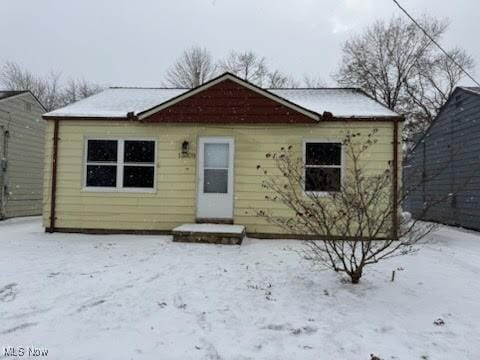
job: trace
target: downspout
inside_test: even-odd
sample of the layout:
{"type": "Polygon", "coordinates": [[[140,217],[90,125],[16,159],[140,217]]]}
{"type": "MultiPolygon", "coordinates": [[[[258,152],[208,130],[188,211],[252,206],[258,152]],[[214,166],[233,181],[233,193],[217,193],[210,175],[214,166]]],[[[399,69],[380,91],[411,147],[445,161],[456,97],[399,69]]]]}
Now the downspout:
{"type": "Polygon", "coordinates": [[[398,179],[398,168],[399,164],[398,157],[398,119],[395,119],[393,123],[393,182],[393,206],[394,208],[392,214],[392,221],[393,227],[392,236],[394,240],[398,240],[398,179]]]}
{"type": "Polygon", "coordinates": [[[56,196],[57,174],[58,147],[59,120],[55,118],[54,122],[53,145],[52,162],[51,185],[51,194],[50,217],[50,224],[47,230],[50,234],[51,233],[55,232],[56,208],[56,196]]]}
{"type": "Polygon", "coordinates": [[[0,110],[1,111],[7,114],[8,118],[6,126],[0,126],[2,132],[0,135],[3,139],[3,149],[0,149],[0,153],[2,157],[0,160],[0,171],[2,172],[1,176],[0,187],[0,219],[6,218],[7,207],[7,203],[9,199],[8,188],[8,151],[10,132],[10,127],[12,120],[12,115],[10,111],[0,110]]]}

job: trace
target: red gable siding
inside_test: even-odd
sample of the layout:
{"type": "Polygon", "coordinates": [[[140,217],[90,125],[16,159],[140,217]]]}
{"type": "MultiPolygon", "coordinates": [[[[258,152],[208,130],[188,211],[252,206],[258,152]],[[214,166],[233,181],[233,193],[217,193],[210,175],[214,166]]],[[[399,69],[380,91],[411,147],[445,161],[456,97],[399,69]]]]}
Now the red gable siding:
{"type": "Polygon", "coordinates": [[[176,103],[171,106],[149,116],[143,120],[149,122],[213,123],[234,123],[238,124],[247,123],[313,123],[316,121],[307,116],[258,93],[232,81],[227,79],[185,99],[176,103]]]}

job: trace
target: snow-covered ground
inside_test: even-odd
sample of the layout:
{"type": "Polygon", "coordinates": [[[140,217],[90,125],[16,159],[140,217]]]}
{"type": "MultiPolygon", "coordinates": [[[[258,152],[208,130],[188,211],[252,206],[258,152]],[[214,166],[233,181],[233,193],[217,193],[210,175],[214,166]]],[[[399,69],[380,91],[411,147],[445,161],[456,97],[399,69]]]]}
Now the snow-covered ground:
{"type": "Polygon", "coordinates": [[[344,284],[335,273],[314,271],[299,254],[302,244],[296,241],[247,239],[242,246],[229,246],[173,243],[169,236],[104,236],[43,233],[39,219],[29,219],[0,222],[0,351],[4,346],[49,348],[48,359],[370,359],[371,352],[383,359],[480,359],[480,234],[442,226],[415,255],[392,259],[368,270],[359,285],[344,284]],[[390,281],[392,270],[397,270],[395,282],[390,281]],[[434,325],[438,318],[444,319],[445,325],[434,325]]]}

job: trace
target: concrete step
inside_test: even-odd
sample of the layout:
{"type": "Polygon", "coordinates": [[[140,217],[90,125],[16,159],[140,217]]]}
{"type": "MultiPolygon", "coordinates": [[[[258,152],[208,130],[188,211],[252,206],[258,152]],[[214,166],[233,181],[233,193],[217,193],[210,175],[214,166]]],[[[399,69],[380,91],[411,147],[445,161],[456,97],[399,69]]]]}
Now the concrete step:
{"type": "Polygon", "coordinates": [[[185,224],[173,229],[173,241],[178,242],[189,242],[208,243],[234,245],[240,245],[245,235],[245,227],[241,225],[213,224],[206,223],[200,224],[185,224]]]}

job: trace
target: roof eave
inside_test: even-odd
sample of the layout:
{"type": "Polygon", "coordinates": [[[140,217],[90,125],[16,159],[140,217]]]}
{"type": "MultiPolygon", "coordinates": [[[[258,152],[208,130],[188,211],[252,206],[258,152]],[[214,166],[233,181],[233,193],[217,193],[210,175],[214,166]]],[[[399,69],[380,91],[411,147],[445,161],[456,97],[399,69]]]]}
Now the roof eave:
{"type": "Polygon", "coordinates": [[[329,112],[324,112],[322,116],[322,120],[327,121],[373,121],[371,122],[380,121],[396,121],[401,122],[405,121],[405,117],[400,115],[380,115],[382,116],[374,115],[366,115],[358,116],[354,115],[350,116],[336,116],[329,112]]]}
{"type": "Polygon", "coordinates": [[[131,118],[127,116],[128,114],[125,116],[79,116],[49,115],[42,115],[43,120],[86,120],[90,121],[97,120],[95,121],[110,120],[117,120],[121,121],[130,120],[137,120],[136,117],[131,118]]]}
{"type": "Polygon", "coordinates": [[[467,92],[475,95],[480,96],[480,91],[475,90],[468,87],[460,86],[456,87],[452,93],[452,96],[455,91],[455,90],[460,89],[467,92]]]}

